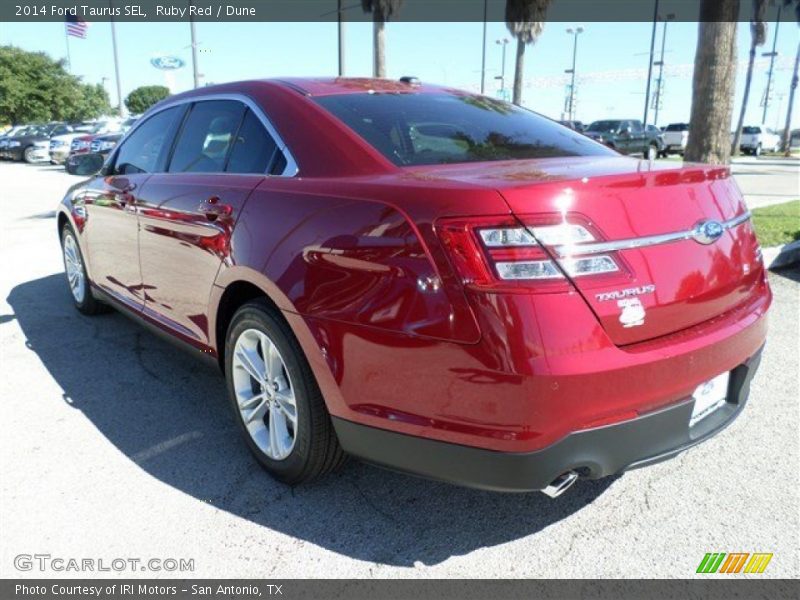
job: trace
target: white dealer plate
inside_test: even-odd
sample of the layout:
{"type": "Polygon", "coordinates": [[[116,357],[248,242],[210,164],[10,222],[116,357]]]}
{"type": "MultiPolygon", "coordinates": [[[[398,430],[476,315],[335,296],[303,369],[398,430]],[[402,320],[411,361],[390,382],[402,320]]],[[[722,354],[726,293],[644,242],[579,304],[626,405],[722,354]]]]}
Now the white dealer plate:
{"type": "Polygon", "coordinates": [[[704,383],[697,387],[692,396],[695,402],[689,423],[690,428],[692,426],[724,405],[727,397],[730,373],[726,372],[704,383]]]}

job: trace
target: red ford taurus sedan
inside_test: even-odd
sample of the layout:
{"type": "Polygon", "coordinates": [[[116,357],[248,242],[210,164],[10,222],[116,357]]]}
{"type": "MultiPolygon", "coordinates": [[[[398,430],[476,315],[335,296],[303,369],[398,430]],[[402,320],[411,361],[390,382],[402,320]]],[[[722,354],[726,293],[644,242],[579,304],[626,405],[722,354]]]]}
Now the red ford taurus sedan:
{"type": "Polygon", "coordinates": [[[69,190],[57,216],[68,281],[78,311],[91,315],[111,304],[223,369],[234,411],[249,448],[272,475],[291,484],[312,480],[335,468],[349,454],[396,470],[492,490],[542,490],[555,497],[581,477],[597,478],[670,458],[720,431],[742,411],[765,339],[770,293],[749,213],[727,167],[661,164],[625,157],[557,123],[504,102],[448,88],[372,79],[288,79],[225,84],[172,96],[144,115],[103,163],[91,154],[82,162],[93,177],[69,190]]]}

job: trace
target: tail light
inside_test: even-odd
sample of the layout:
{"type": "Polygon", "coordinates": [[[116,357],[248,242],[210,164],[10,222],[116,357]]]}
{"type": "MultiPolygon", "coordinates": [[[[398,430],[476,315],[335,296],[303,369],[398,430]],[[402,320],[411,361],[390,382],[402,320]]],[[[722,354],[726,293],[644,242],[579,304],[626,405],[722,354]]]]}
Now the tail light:
{"type": "Polygon", "coordinates": [[[564,218],[560,214],[528,217],[488,217],[440,220],[436,227],[439,236],[452,259],[456,270],[466,286],[487,291],[537,291],[546,292],[563,291],[569,288],[569,278],[618,275],[625,271],[618,257],[608,254],[580,256],[580,244],[604,240],[601,234],[584,219],[577,215],[564,218]],[[567,258],[555,259],[554,247],[574,249],[567,258]]]}

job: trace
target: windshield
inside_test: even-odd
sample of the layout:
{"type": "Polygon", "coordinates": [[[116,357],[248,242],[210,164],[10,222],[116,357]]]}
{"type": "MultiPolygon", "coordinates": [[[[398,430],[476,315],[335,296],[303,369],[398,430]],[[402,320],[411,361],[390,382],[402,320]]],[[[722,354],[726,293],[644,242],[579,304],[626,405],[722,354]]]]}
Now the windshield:
{"type": "Polygon", "coordinates": [[[666,127],[666,131],[688,131],[688,128],[689,130],[688,124],[682,123],[673,123],[675,124],[670,124],[666,127]]]}
{"type": "Polygon", "coordinates": [[[760,127],[749,126],[745,126],[742,130],[744,134],[756,134],[761,133],[761,131],[760,127]]]}
{"type": "Polygon", "coordinates": [[[325,96],[317,99],[318,103],[337,117],[397,166],[439,164],[571,156],[612,155],[611,151],[581,135],[548,119],[508,103],[491,98],[468,94],[441,92],[443,93],[399,94],[362,93],[325,96]]]}
{"type": "Polygon", "coordinates": [[[615,133],[619,130],[621,121],[617,120],[605,120],[603,121],[598,121],[594,122],[588,127],[588,131],[598,132],[602,132],[615,133]]]}
{"type": "Polygon", "coordinates": [[[18,136],[24,136],[43,135],[41,133],[45,126],[40,125],[36,126],[30,126],[23,130],[24,131],[19,132],[18,136]]]}

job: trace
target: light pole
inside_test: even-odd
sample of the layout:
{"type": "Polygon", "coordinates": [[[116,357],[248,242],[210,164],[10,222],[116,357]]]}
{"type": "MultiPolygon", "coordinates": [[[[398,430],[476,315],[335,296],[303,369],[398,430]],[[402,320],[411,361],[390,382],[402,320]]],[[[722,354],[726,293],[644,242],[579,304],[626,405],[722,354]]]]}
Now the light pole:
{"type": "Polygon", "coordinates": [[[649,56],[648,70],[645,97],[643,125],[647,126],[647,121],[650,98],[650,93],[652,70],[654,59],[655,38],[658,13],[659,0],[655,0],[654,4],[653,23],[649,56]]]}
{"type": "MultiPolygon", "coordinates": [[[[190,32],[191,48],[192,60],[193,82],[193,88],[196,89],[199,87],[199,77],[197,55],[197,48],[195,20],[190,16],[190,32]]],[[[192,0],[189,3],[190,11],[193,4],[192,0]]]]}
{"type": "Polygon", "coordinates": [[[337,19],[338,25],[337,29],[338,47],[338,73],[339,77],[344,77],[345,73],[345,21],[342,14],[343,8],[343,0],[338,0],[337,11],[337,19]]]}
{"type": "Polygon", "coordinates": [[[503,99],[505,99],[505,69],[506,47],[510,40],[506,38],[496,40],[496,44],[500,45],[502,49],[501,75],[495,78],[500,80],[501,86],[501,91],[503,95],[503,99]]]}
{"type": "Polygon", "coordinates": [[[774,64],[775,58],[778,54],[776,48],[779,27],[780,21],[782,4],[778,3],[778,7],[772,51],[768,53],[762,53],[762,56],[770,57],[770,64],[768,72],[768,76],[767,87],[765,92],[763,104],[764,108],[761,123],[765,123],[770,100],[771,88],[774,64]]]}
{"type": "Polygon", "coordinates": [[[569,120],[574,120],[574,100],[576,76],[576,65],[577,45],[578,35],[584,31],[583,27],[577,27],[576,29],[569,28],[565,31],[574,38],[573,42],[573,46],[572,69],[565,71],[571,74],[570,94],[569,97],[568,108],[569,120]]]}
{"type": "Polygon", "coordinates": [[[484,0],[483,28],[482,43],[482,51],[481,74],[480,93],[485,94],[485,82],[486,60],[486,48],[487,26],[488,0],[484,0]]]}
{"type": "Polygon", "coordinates": [[[670,13],[663,17],[659,17],[664,23],[662,34],[662,43],[661,47],[660,60],[655,63],[659,68],[659,70],[655,95],[654,120],[653,125],[657,127],[659,109],[662,100],[663,86],[663,73],[666,35],[668,22],[674,19],[675,17],[674,13],[670,13]]]}

